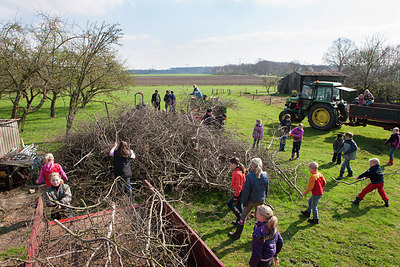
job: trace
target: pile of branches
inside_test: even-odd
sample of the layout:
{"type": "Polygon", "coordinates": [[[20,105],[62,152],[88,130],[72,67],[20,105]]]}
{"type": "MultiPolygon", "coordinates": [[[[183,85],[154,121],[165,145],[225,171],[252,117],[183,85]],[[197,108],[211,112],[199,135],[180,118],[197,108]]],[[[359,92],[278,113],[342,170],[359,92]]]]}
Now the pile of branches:
{"type": "Polygon", "coordinates": [[[105,188],[113,179],[113,169],[112,158],[108,155],[115,142],[121,140],[127,141],[136,155],[136,159],[132,161],[133,182],[147,179],[157,188],[161,191],[167,186],[172,187],[177,192],[183,192],[188,189],[195,188],[211,188],[223,190],[231,190],[231,183],[229,159],[234,156],[239,157],[246,167],[250,167],[250,160],[254,157],[260,157],[264,163],[264,168],[269,174],[271,178],[277,178],[296,190],[297,172],[297,167],[279,166],[276,156],[276,150],[271,149],[277,138],[271,138],[270,150],[262,149],[258,150],[252,149],[249,143],[238,140],[237,135],[226,130],[222,130],[210,125],[205,125],[190,114],[175,114],[155,111],[151,109],[134,109],[130,107],[120,107],[111,114],[98,116],[93,116],[84,122],[80,123],[75,132],[63,138],[61,147],[56,158],[62,164],[68,175],[73,194],[87,201],[98,198],[96,188],[105,188]]]}
{"type": "MultiPolygon", "coordinates": [[[[39,257],[35,259],[43,266],[175,266],[188,266],[190,245],[188,230],[174,225],[166,216],[163,198],[158,194],[154,194],[153,191],[145,192],[143,188],[135,191],[135,195],[141,197],[141,205],[132,206],[132,201],[129,197],[123,196],[113,187],[112,192],[98,207],[108,211],[97,214],[75,221],[62,223],[55,220],[56,225],[49,226],[46,231],[45,238],[40,246],[39,257]],[[182,243],[176,239],[177,235],[186,238],[182,243]]],[[[89,207],[70,207],[70,212],[81,212],[85,210],[88,214],[94,210],[89,207]]]]}

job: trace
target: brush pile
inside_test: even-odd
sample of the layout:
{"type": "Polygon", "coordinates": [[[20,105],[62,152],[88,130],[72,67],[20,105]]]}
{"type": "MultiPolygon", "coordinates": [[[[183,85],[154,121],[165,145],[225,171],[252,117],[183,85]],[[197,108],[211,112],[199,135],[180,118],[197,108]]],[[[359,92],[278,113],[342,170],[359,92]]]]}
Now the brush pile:
{"type": "Polygon", "coordinates": [[[141,205],[133,205],[130,198],[122,195],[114,188],[109,197],[103,201],[101,207],[104,211],[79,220],[61,223],[55,220],[56,225],[48,225],[44,239],[40,246],[39,257],[35,259],[42,266],[191,266],[190,249],[189,234],[185,228],[176,225],[169,221],[163,205],[163,200],[160,195],[135,189],[135,195],[141,196],[141,205]],[[182,243],[176,239],[177,235],[185,238],[182,243]]]}
{"type": "MultiPolygon", "coordinates": [[[[276,151],[270,152],[263,149],[258,150],[252,149],[248,143],[239,141],[235,133],[202,123],[197,120],[190,114],[177,114],[154,111],[150,109],[133,109],[129,107],[120,107],[111,114],[99,116],[93,116],[77,126],[76,131],[62,140],[63,145],[56,156],[57,161],[61,162],[68,175],[73,194],[86,201],[99,199],[98,190],[110,184],[113,179],[113,170],[112,159],[109,155],[109,151],[117,140],[123,140],[129,143],[136,156],[132,163],[133,169],[133,183],[147,179],[162,192],[166,185],[178,192],[183,192],[188,189],[199,188],[211,188],[223,190],[231,190],[231,183],[229,159],[234,156],[239,157],[248,169],[251,158],[260,157],[264,163],[263,169],[269,173],[271,179],[277,178],[285,182],[289,187],[298,191],[296,187],[297,172],[295,167],[284,166],[280,167],[276,160],[276,151]]],[[[272,138],[271,144],[275,142],[276,138],[272,138]]]]}

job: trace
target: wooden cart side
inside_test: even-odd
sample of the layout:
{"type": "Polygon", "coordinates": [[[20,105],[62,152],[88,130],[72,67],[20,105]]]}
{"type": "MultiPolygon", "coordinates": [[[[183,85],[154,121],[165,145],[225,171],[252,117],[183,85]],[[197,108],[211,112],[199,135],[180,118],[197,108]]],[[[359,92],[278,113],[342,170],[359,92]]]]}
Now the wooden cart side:
{"type": "Polygon", "coordinates": [[[21,145],[20,142],[18,123],[18,120],[14,119],[12,120],[0,120],[0,158],[14,149],[19,149],[21,145]]]}
{"type": "Polygon", "coordinates": [[[396,126],[400,126],[400,109],[398,106],[389,104],[381,104],[383,103],[375,104],[375,103],[370,106],[358,105],[351,104],[349,107],[349,116],[350,126],[353,123],[359,123],[360,125],[364,125],[369,124],[383,127],[386,129],[390,129],[396,126]]]}

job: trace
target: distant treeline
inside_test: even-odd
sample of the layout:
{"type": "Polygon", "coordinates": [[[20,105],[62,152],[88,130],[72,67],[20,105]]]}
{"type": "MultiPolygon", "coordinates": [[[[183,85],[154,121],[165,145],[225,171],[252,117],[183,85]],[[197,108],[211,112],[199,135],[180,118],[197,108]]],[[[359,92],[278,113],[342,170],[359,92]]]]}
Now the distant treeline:
{"type": "Polygon", "coordinates": [[[265,60],[260,60],[253,64],[231,64],[222,66],[208,67],[179,67],[162,70],[149,69],[145,70],[130,70],[128,71],[137,74],[203,74],[226,75],[263,75],[284,76],[295,71],[313,71],[320,72],[329,69],[329,66],[325,65],[304,65],[299,63],[293,62],[277,62],[265,60]]]}

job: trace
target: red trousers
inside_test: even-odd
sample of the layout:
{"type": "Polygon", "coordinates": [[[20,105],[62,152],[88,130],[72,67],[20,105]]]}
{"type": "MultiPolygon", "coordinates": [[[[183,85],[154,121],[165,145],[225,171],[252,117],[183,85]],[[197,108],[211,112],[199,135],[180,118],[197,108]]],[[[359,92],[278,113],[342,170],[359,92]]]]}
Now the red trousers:
{"type": "Polygon", "coordinates": [[[364,199],[364,198],[366,194],[371,192],[376,189],[378,189],[378,193],[379,193],[382,199],[383,200],[385,201],[389,199],[384,190],[384,182],[377,184],[375,184],[371,183],[364,188],[358,196],[361,200],[364,199]]]}

